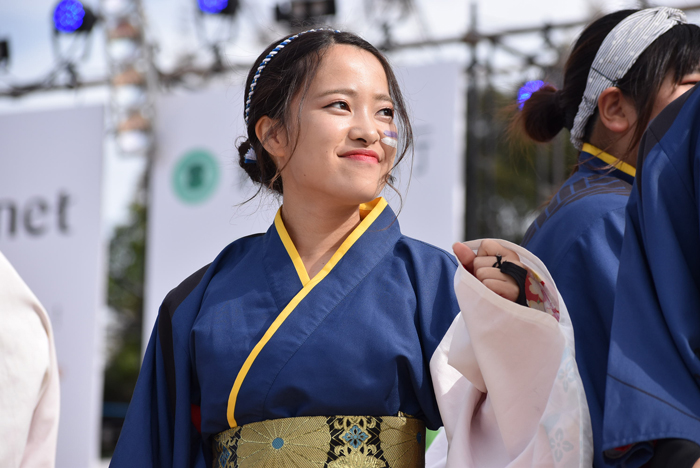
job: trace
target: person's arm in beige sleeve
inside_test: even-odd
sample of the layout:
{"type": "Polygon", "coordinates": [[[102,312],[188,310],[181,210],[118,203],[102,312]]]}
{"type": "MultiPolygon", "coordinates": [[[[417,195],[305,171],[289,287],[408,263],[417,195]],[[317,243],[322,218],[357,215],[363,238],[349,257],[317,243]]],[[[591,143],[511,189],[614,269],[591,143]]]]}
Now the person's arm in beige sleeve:
{"type": "Polygon", "coordinates": [[[8,468],[37,468],[53,467],[55,463],[56,446],[60,400],[59,395],[59,378],[51,325],[46,311],[6,258],[0,252],[0,415],[0,466],[8,468]]]}

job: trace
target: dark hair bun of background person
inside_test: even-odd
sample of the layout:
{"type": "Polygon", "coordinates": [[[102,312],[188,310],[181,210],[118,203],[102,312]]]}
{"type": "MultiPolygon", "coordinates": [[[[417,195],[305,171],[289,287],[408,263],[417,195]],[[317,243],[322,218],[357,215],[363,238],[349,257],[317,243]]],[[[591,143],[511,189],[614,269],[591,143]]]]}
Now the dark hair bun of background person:
{"type": "Polygon", "coordinates": [[[533,93],[529,99],[525,102],[521,111],[523,126],[526,133],[532,140],[539,142],[547,142],[553,139],[565,126],[565,112],[561,104],[561,91],[557,90],[554,86],[547,84],[537,91],[533,93]]]}

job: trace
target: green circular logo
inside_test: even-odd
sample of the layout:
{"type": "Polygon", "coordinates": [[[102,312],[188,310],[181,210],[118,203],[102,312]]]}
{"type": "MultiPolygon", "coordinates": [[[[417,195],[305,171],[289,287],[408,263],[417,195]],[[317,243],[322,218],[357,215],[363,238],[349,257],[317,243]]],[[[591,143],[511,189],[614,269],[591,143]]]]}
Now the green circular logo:
{"type": "Polygon", "coordinates": [[[211,153],[205,150],[198,149],[187,152],[179,161],[176,165],[173,174],[173,188],[175,193],[182,202],[193,204],[202,203],[212,195],[216,189],[219,181],[219,170],[217,161],[211,153]]]}

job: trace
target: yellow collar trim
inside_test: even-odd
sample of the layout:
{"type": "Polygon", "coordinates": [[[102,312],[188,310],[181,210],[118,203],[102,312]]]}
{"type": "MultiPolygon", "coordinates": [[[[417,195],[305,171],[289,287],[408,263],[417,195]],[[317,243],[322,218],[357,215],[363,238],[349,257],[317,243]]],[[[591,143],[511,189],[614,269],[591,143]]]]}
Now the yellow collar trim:
{"type": "Polygon", "coordinates": [[[583,143],[582,151],[593,155],[600,159],[607,164],[633,177],[636,177],[636,168],[630,165],[588,143],[583,143]]]}
{"type": "MultiPolygon", "coordinates": [[[[360,205],[360,209],[371,209],[361,222],[345,240],[320,272],[312,279],[306,282],[303,287],[275,319],[263,336],[250,353],[239,372],[235,380],[229,396],[227,410],[227,419],[231,428],[238,427],[234,416],[237,397],[243,382],[258,355],[282,324],[312,289],[324,279],[358,239],[362,236],[384,210],[387,205],[386,201],[382,196],[367,204],[360,205]]],[[[284,244],[297,269],[297,273],[301,275],[293,254],[298,258],[302,269],[308,279],[308,275],[296,249],[291,241],[285,228],[284,233],[288,239],[293,251],[289,247],[283,238],[284,244]]],[[[278,230],[278,234],[282,237],[282,232],[279,228],[280,224],[284,229],[279,210],[275,220],[275,225],[278,230]],[[278,225],[277,221],[278,217],[280,221],[278,225]]]]}
{"type": "MultiPolygon", "coordinates": [[[[281,217],[281,207],[275,217],[274,223],[277,231],[294,265],[303,287],[311,281],[311,280],[300,256],[291,238],[288,233],[281,217]]],[[[338,253],[342,251],[351,237],[362,227],[364,221],[373,211],[378,210],[374,219],[380,214],[387,205],[386,201],[383,197],[379,197],[370,202],[361,204],[359,207],[361,222],[358,226],[342,244],[327,265],[331,263],[338,253]]],[[[350,243],[337,260],[339,261],[342,256],[367,228],[365,227],[359,235],[350,243]]]]}
{"type": "Polygon", "coordinates": [[[279,236],[294,265],[300,280],[303,286],[310,282],[310,278],[303,262],[285,227],[281,217],[281,207],[275,217],[274,223],[279,236]]]}

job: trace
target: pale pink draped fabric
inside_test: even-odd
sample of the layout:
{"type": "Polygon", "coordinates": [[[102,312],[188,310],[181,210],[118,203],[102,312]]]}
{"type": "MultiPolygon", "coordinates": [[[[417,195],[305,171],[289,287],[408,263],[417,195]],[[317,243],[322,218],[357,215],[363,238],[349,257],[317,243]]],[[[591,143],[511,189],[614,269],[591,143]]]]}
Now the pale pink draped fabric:
{"type": "MultiPolygon", "coordinates": [[[[432,377],[445,429],[428,452],[426,459],[428,468],[587,467],[592,466],[592,437],[585,395],[575,362],[573,329],[565,305],[544,265],[533,255],[519,246],[503,241],[497,242],[518,253],[522,262],[542,279],[553,294],[556,307],[560,314],[559,322],[550,314],[518,305],[493,293],[460,266],[455,277],[455,289],[461,310],[430,362],[432,377]]],[[[467,243],[474,251],[478,250],[480,240],[467,243]]]]}
{"type": "Polygon", "coordinates": [[[55,464],[59,409],[59,377],[51,326],[48,315],[37,299],[4,256],[0,252],[0,468],[52,468],[55,464]]]}

